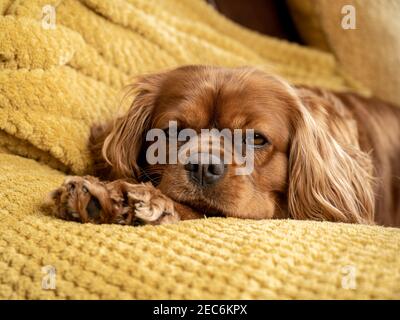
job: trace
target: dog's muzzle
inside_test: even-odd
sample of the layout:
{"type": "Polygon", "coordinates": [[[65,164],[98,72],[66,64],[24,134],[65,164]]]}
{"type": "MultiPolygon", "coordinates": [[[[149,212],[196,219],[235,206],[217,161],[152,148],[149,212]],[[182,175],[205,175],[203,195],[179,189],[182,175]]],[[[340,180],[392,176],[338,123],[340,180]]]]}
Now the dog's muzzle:
{"type": "Polygon", "coordinates": [[[184,165],[184,169],[188,172],[189,179],[194,183],[202,187],[206,187],[214,184],[222,178],[225,172],[226,168],[221,158],[211,154],[201,153],[193,154],[192,160],[191,158],[188,163],[184,165]]]}

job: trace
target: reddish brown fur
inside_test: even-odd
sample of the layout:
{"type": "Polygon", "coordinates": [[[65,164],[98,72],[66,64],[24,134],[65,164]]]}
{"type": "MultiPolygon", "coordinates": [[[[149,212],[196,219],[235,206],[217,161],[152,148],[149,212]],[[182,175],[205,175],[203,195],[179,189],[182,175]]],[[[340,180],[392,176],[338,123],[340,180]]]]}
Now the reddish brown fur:
{"type": "MultiPolygon", "coordinates": [[[[176,211],[182,219],[196,218],[205,215],[217,215],[255,219],[274,218],[308,219],[371,224],[375,222],[386,225],[400,225],[400,167],[398,159],[400,152],[400,110],[374,99],[365,99],[350,93],[332,93],[324,90],[289,86],[285,81],[251,68],[238,68],[232,69],[201,66],[189,66],[158,74],[143,76],[132,87],[133,104],[127,113],[106,126],[97,126],[92,132],[90,143],[99,177],[110,179],[131,179],[128,184],[141,181],[150,176],[158,190],[174,202],[176,211]],[[207,189],[200,190],[190,182],[182,165],[147,165],[144,156],[147,145],[143,143],[146,132],[152,128],[165,128],[170,120],[176,120],[181,128],[192,128],[198,131],[203,128],[254,129],[268,137],[271,144],[255,152],[255,168],[251,176],[239,176],[234,174],[235,164],[228,166],[228,170],[221,181],[207,189]]],[[[108,187],[108,198],[115,189],[122,199],[127,193],[114,183],[108,187]]],[[[158,192],[152,185],[146,185],[146,190],[160,199],[158,192]]],[[[122,206],[128,206],[126,199],[120,202],[122,206]]],[[[171,218],[157,222],[176,221],[171,218]]],[[[119,214],[112,213],[114,221],[119,214]]],[[[62,196],[56,194],[56,202],[62,196]]],[[[166,216],[174,217],[174,213],[166,216]]]]}

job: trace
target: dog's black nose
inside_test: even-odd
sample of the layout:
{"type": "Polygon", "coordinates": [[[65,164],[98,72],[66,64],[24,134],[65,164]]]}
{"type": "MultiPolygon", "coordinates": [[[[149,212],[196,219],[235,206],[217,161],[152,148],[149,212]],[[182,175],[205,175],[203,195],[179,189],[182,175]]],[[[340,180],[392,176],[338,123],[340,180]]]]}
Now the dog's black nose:
{"type": "Polygon", "coordinates": [[[215,183],[222,178],[225,172],[225,166],[223,163],[213,164],[212,163],[208,164],[201,164],[187,163],[184,167],[187,172],[188,170],[189,177],[192,181],[202,186],[206,186],[211,185],[215,183]]]}

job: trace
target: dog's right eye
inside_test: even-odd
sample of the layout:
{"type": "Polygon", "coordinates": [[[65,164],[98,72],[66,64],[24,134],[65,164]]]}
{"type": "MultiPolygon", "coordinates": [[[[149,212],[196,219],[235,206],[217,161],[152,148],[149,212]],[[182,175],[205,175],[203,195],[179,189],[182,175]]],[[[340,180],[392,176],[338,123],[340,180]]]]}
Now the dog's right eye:
{"type": "Polygon", "coordinates": [[[169,128],[167,128],[163,129],[164,132],[167,139],[169,136],[169,128]]]}
{"type": "Polygon", "coordinates": [[[172,131],[173,132],[170,132],[170,129],[168,126],[167,128],[163,129],[164,133],[165,133],[165,137],[168,139],[170,137],[170,133],[171,133],[172,137],[176,135],[177,136],[180,134],[178,133],[182,130],[179,126],[176,130],[176,133],[172,131]]]}

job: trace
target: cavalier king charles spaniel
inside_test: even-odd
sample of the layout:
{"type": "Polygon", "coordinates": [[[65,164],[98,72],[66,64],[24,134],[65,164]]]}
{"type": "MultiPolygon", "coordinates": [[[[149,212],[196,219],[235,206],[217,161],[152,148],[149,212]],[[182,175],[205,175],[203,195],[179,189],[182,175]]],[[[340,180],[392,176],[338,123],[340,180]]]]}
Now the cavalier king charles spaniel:
{"type": "MultiPolygon", "coordinates": [[[[376,99],[369,99],[350,93],[335,93],[320,89],[292,85],[280,78],[249,67],[229,68],[206,66],[185,66],[170,71],[142,76],[131,86],[126,98],[131,101],[127,112],[106,124],[93,126],[89,143],[95,169],[94,176],[68,176],[62,186],[51,193],[51,199],[55,214],[59,217],[68,220],[97,223],[114,223],[132,225],[168,223],[207,216],[217,216],[256,219],[297,219],[400,226],[400,110],[376,99]],[[204,143],[211,135],[203,135],[202,129],[254,130],[251,139],[243,138],[240,142],[253,155],[253,168],[249,174],[237,174],[237,169],[242,165],[236,162],[210,161],[201,157],[181,163],[149,163],[147,150],[155,143],[145,138],[152,129],[164,130],[168,139],[170,122],[177,124],[177,133],[187,128],[198,134],[194,143],[204,143]]],[[[178,150],[186,142],[178,141],[178,150]]]]}

